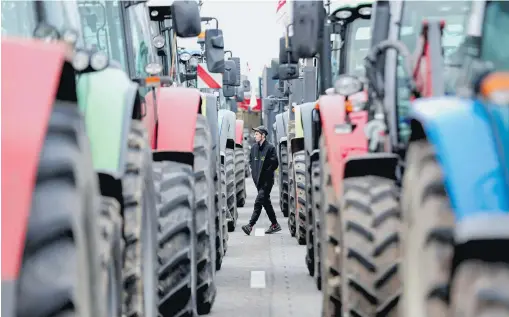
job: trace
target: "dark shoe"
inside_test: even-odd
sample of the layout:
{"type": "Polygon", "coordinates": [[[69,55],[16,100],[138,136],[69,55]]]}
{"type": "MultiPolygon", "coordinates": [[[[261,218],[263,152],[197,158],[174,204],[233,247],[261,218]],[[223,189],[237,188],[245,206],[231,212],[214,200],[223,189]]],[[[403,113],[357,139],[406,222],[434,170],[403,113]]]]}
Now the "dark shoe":
{"type": "Polygon", "coordinates": [[[274,224],[270,226],[265,232],[266,234],[270,234],[281,231],[281,228],[279,224],[274,224]]]}
{"type": "Polygon", "coordinates": [[[249,225],[246,225],[242,226],[242,229],[246,235],[250,235],[250,234],[252,230],[252,226],[248,224],[249,225]]]}

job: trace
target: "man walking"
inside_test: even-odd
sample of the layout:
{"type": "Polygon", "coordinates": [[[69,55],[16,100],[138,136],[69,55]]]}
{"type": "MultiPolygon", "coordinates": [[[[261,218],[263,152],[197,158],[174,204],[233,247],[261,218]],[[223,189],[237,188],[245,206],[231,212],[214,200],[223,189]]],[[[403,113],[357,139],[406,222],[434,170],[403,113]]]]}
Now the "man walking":
{"type": "Polygon", "coordinates": [[[270,200],[270,193],[274,184],[274,172],[278,167],[278,160],[275,147],[265,139],[268,134],[268,130],[263,126],[254,129],[256,143],[252,146],[249,159],[252,177],[258,191],[254,206],[254,210],[249,223],[241,228],[249,236],[253,227],[256,223],[261,213],[262,207],[266,210],[268,216],[272,224],[264,233],[269,234],[282,230],[276,219],[275,212],[270,200]]]}

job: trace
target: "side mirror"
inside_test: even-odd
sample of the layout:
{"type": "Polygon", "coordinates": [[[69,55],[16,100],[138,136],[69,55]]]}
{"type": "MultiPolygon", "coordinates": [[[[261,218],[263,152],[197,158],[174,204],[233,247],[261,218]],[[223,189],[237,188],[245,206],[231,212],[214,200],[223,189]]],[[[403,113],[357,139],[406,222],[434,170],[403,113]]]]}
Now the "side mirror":
{"type": "Polygon", "coordinates": [[[233,61],[235,64],[235,69],[234,67],[235,73],[235,83],[232,85],[237,87],[241,85],[241,71],[240,58],[236,57],[231,57],[229,60],[233,61]]]}
{"type": "Polygon", "coordinates": [[[237,80],[236,75],[236,66],[235,62],[231,60],[226,60],[228,61],[224,61],[224,65],[223,81],[223,85],[234,86],[237,80]]]}
{"type": "Polygon", "coordinates": [[[296,58],[311,58],[315,56],[319,50],[319,43],[321,30],[324,24],[325,14],[323,6],[321,1],[293,1],[293,34],[292,49],[296,58]]]}
{"type": "Polygon", "coordinates": [[[285,64],[279,66],[279,70],[278,72],[280,81],[281,80],[288,80],[295,79],[299,78],[299,65],[297,64],[285,64]]]}
{"type": "Polygon", "coordinates": [[[250,82],[249,80],[244,80],[243,83],[243,91],[245,92],[249,92],[251,91],[251,87],[250,82]]]}
{"type": "Polygon", "coordinates": [[[199,6],[196,1],[188,0],[180,0],[178,1],[174,1],[172,5],[172,22],[177,36],[184,38],[194,37],[198,36],[201,32],[201,24],[199,6]]]}
{"type": "Polygon", "coordinates": [[[223,85],[223,96],[227,98],[236,96],[235,95],[235,86],[223,85]]]}
{"type": "Polygon", "coordinates": [[[292,42],[294,37],[290,36],[288,40],[289,44],[289,48],[286,47],[286,41],[285,37],[281,37],[280,39],[279,56],[279,64],[298,64],[299,62],[298,58],[296,58],[292,52],[292,42]],[[290,59],[288,59],[288,55],[290,55],[290,59]]]}
{"type": "Polygon", "coordinates": [[[244,92],[242,88],[243,87],[237,87],[237,91],[235,97],[236,97],[236,101],[239,102],[243,102],[245,99],[244,92]]]}
{"type": "Polygon", "coordinates": [[[205,32],[205,56],[207,63],[207,68],[209,72],[214,73],[223,73],[225,68],[224,53],[224,43],[222,30],[218,29],[207,29],[205,32]]]}

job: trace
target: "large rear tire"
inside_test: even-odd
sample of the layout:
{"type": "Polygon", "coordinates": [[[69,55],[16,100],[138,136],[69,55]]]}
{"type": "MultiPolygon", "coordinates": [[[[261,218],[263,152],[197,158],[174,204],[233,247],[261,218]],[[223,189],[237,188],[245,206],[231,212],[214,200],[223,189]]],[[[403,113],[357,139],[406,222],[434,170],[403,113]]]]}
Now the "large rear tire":
{"type": "Polygon", "coordinates": [[[323,306],[322,317],[332,317],[341,316],[341,310],[340,267],[340,252],[339,248],[340,238],[340,219],[338,199],[337,194],[333,188],[330,169],[327,152],[325,148],[324,136],[320,137],[320,146],[321,152],[320,154],[322,175],[320,187],[322,191],[320,216],[321,234],[320,238],[321,242],[321,261],[323,306]]]}
{"type": "Polygon", "coordinates": [[[221,193],[221,209],[223,217],[223,246],[224,254],[226,254],[228,247],[228,241],[229,237],[228,228],[228,224],[231,218],[231,215],[228,209],[227,198],[227,194],[226,175],[225,168],[224,164],[220,164],[220,171],[221,193]]]}
{"type": "Polygon", "coordinates": [[[124,302],[126,316],[144,316],[149,313],[154,315],[157,311],[156,274],[157,267],[156,254],[149,251],[157,250],[156,230],[157,226],[156,196],[152,176],[152,160],[148,144],[147,134],[143,123],[139,120],[132,120],[127,142],[128,148],[125,173],[122,179],[123,199],[123,210],[125,249],[125,259],[123,276],[125,293],[124,302]]]}
{"type": "Polygon", "coordinates": [[[215,228],[216,234],[215,241],[216,261],[215,268],[216,266],[216,271],[221,269],[224,252],[224,241],[223,239],[224,235],[223,230],[225,230],[223,223],[223,210],[221,198],[221,193],[220,168],[221,170],[219,158],[217,159],[214,175],[214,183],[215,193],[214,197],[215,213],[215,228]]]}
{"type": "MultiPolygon", "coordinates": [[[[432,146],[425,140],[411,142],[407,154],[406,169],[403,182],[403,192],[401,202],[403,217],[405,225],[403,232],[402,246],[403,258],[402,264],[403,290],[401,301],[401,312],[406,316],[487,316],[478,311],[472,314],[466,312],[465,307],[476,307],[478,299],[473,289],[478,285],[489,286],[490,279],[478,273],[473,274],[467,270],[457,269],[455,277],[458,282],[452,287],[451,300],[453,307],[461,299],[462,314],[456,314],[448,308],[448,298],[449,280],[454,248],[454,218],[445,189],[443,175],[439,166],[432,146]],[[474,283],[477,278],[482,278],[483,282],[479,284],[474,283]],[[460,296],[461,292],[468,296],[460,296]]],[[[496,314],[494,316],[508,316],[496,314]]]]}
{"type": "Polygon", "coordinates": [[[280,143],[280,154],[281,158],[280,167],[281,178],[280,189],[280,207],[284,217],[289,217],[289,180],[288,157],[288,148],[286,143],[280,143]]]}
{"type": "Polygon", "coordinates": [[[235,176],[235,157],[234,150],[226,147],[225,154],[225,167],[226,175],[227,195],[227,199],[228,209],[231,215],[231,219],[228,223],[228,231],[233,232],[236,227],[238,215],[237,210],[237,202],[235,176]]]}
{"type": "Polygon", "coordinates": [[[17,285],[15,309],[15,316],[28,317],[80,316],[84,317],[105,316],[107,304],[105,284],[107,269],[100,261],[101,254],[109,253],[109,249],[105,249],[110,243],[101,242],[99,229],[100,205],[96,174],[93,169],[88,141],[85,133],[83,120],[76,106],[72,107],[66,105],[61,108],[56,106],[51,116],[42,150],[40,154],[35,186],[32,195],[31,209],[27,225],[25,245],[17,285]]]}
{"type": "Polygon", "coordinates": [[[401,225],[401,214],[399,206],[399,189],[393,180],[372,176],[367,176],[343,180],[343,193],[340,204],[341,234],[340,245],[342,316],[397,316],[397,305],[399,298],[401,285],[398,270],[400,259],[399,241],[401,225]]]}
{"type": "Polygon", "coordinates": [[[293,158],[290,154],[290,159],[288,163],[288,172],[289,178],[288,176],[289,186],[289,203],[288,226],[290,233],[292,237],[296,237],[297,230],[296,225],[296,208],[297,204],[296,189],[295,172],[293,158]]]}
{"type": "Polygon", "coordinates": [[[192,317],[196,315],[196,286],[197,282],[196,259],[196,247],[197,243],[194,186],[194,174],[191,165],[170,161],[162,161],[154,163],[154,173],[159,216],[159,248],[158,255],[160,267],[159,272],[159,312],[163,317],[184,316],[192,317]]]}
{"type": "Polygon", "coordinates": [[[236,207],[244,207],[246,198],[245,183],[245,175],[246,161],[244,151],[242,147],[236,147],[235,152],[235,168],[236,190],[236,207]]]}
{"type": "Polygon", "coordinates": [[[321,255],[322,257],[321,248],[321,239],[322,235],[321,230],[321,210],[322,196],[321,183],[321,169],[319,160],[314,160],[311,164],[311,173],[312,199],[313,207],[312,205],[313,223],[313,234],[311,235],[313,239],[314,259],[315,274],[314,274],[316,286],[318,290],[322,290],[322,286],[321,255]]]}
{"type": "Polygon", "coordinates": [[[307,211],[306,176],[307,172],[306,167],[306,157],[305,150],[295,152],[294,157],[295,178],[294,183],[296,187],[296,200],[295,213],[296,237],[299,245],[306,245],[306,238],[307,230],[306,225],[307,211]]]}
{"type": "Polygon", "coordinates": [[[198,114],[197,118],[194,141],[194,175],[195,181],[194,192],[194,196],[196,200],[195,210],[196,214],[197,248],[196,262],[198,275],[197,284],[197,310],[200,315],[209,313],[214,303],[216,295],[215,276],[215,254],[213,250],[215,236],[213,222],[214,217],[213,206],[213,192],[214,188],[213,181],[212,151],[211,136],[207,120],[204,116],[198,114]]]}

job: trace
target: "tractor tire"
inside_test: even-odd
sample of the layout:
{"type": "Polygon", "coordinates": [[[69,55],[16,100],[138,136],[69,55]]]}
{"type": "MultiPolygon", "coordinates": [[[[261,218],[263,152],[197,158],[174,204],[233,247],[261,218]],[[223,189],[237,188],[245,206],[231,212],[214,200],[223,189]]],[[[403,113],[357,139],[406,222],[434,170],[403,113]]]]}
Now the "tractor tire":
{"type": "Polygon", "coordinates": [[[314,275],[316,286],[318,290],[322,290],[322,286],[321,255],[322,257],[321,248],[322,235],[321,228],[321,208],[322,197],[321,182],[321,174],[320,161],[316,160],[311,163],[311,186],[312,202],[313,204],[312,209],[313,219],[312,217],[313,225],[313,231],[311,236],[313,240],[314,262],[315,273],[314,275]]]}
{"type": "Polygon", "coordinates": [[[108,268],[101,264],[101,256],[106,253],[103,247],[112,243],[104,243],[109,237],[101,237],[99,226],[100,206],[97,178],[92,166],[90,150],[84,127],[84,122],[76,105],[60,107],[56,105],[51,116],[43,146],[40,153],[37,174],[32,194],[31,207],[26,224],[26,235],[18,279],[16,283],[15,299],[13,316],[26,317],[49,317],[80,316],[84,317],[105,316],[107,304],[105,284],[108,268]]]}
{"type": "Polygon", "coordinates": [[[225,169],[226,173],[227,195],[227,201],[228,209],[231,215],[231,219],[228,223],[228,231],[231,232],[235,231],[238,216],[237,209],[236,183],[235,176],[235,155],[233,149],[227,148],[225,152],[225,169]]]}
{"type": "Polygon", "coordinates": [[[306,245],[306,238],[307,226],[306,221],[307,211],[306,176],[307,172],[306,165],[306,157],[305,150],[295,152],[294,158],[295,178],[294,183],[296,187],[296,208],[295,206],[296,237],[299,245],[306,245]]]}
{"type": "Polygon", "coordinates": [[[101,236],[103,239],[103,246],[101,254],[101,263],[104,270],[105,279],[107,282],[106,288],[108,301],[108,311],[107,316],[121,316],[123,307],[122,296],[123,291],[122,268],[123,270],[124,249],[125,243],[123,239],[122,227],[121,208],[120,204],[116,198],[103,196],[101,200],[101,213],[99,219],[101,236]]]}
{"type": "Polygon", "coordinates": [[[306,222],[305,224],[307,229],[306,232],[306,253],[305,260],[309,275],[314,276],[316,271],[315,262],[314,230],[314,223],[312,191],[313,191],[311,179],[311,161],[309,155],[306,155],[306,215],[306,222]]]}
{"type": "MultiPolygon", "coordinates": [[[[405,226],[402,240],[402,251],[403,255],[402,264],[403,292],[400,305],[402,313],[413,313],[413,316],[486,316],[479,310],[467,313],[470,308],[477,307],[489,308],[496,304],[479,303],[480,298],[475,290],[476,286],[490,287],[493,281],[490,270],[483,270],[473,273],[469,268],[471,263],[465,262],[463,267],[458,267],[454,276],[455,280],[451,288],[450,301],[452,305],[452,310],[448,307],[449,299],[448,289],[454,250],[454,215],[450,208],[449,199],[446,195],[443,176],[432,147],[426,140],[420,140],[411,143],[408,150],[401,202],[403,218],[405,226]],[[481,284],[476,283],[476,279],[482,279],[481,284]],[[457,305],[461,298],[463,307],[457,305]]],[[[497,275],[500,283],[508,280],[502,275],[497,275]]],[[[507,314],[493,314],[497,316],[507,316],[507,314]]],[[[497,306],[501,308],[507,306],[497,306]]]]}
{"type": "Polygon", "coordinates": [[[399,189],[393,180],[374,176],[366,176],[345,179],[343,183],[343,194],[340,201],[340,219],[341,223],[340,234],[341,292],[342,316],[398,316],[397,306],[400,295],[401,284],[398,272],[398,266],[400,262],[400,251],[399,242],[401,226],[401,214],[399,204],[399,189]]]}
{"type": "Polygon", "coordinates": [[[158,257],[160,266],[159,271],[159,312],[162,317],[184,316],[191,317],[196,316],[196,287],[197,283],[196,258],[197,243],[194,186],[194,175],[192,166],[184,163],[169,161],[154,162],[154,176],[157,195],[159,218],[159,231],[158,238],[159,242],[158,257]]]}
{"type": "Polygon", "coordinates": [[[221,209],[223,217],[222,219],[223,221],[222,226],[223,224],[223,245],[224,255],[226,254],[228,247],[228,241],[229,237],[228,228],[228,224],[231,218],[232,218],[230,213],[228,209],[227,198],[227,194],[226,175],[225,168],[224,164],[220,164],[220,171],[221,193],[221,209]]]}
{"type": "Polygon", "coordinates": [[[323,134],[320,139],[320,168],[323,173],[321,179],[320,187],[322,191],[322,195],[320,199],[321,205],[321,209],[319,213],[320,223],[322,229],[320,238],[321,248],[322,297],[323,298],[322,307],[322,317],[332,317],[341,316],[341,309],[340,266],[340,252],[339,248],[340,238],[340,226],[338,197],[332,185],[331,173],[328,158],[323,134]]]}
{"type": "Polygon", "coordinates": [[[224,254],[223,227],[223,213],[221,197],[220,167],[220,162],[221,161],[217,160],[214,175],[214,185],[215,193],[214,197],[215,215],[215,231],[216,235],[215,240],[215,248],[216,256],[215,261],[216,261],[215,265],[216,271],[221,269],[224,254]]]}
{"type": "Polygon", "coordinates": [[[296,191],[295,172],[293,158],[288,162],[289,186],[289,205],[288,226],[289,230],[292,237],[296,237],[297,230],[296,225],[296,207],[297,203],[296,199],[296,191]]]}
{"type": "Polygon", "coordinates": [[[281,178],[280,189],[280,207],[284,217],[289,217],[289,180],[288,157],[288,148],[286,143],[281,143],[280,148],[280,154],[281,158],[280,167],[281,178]]]}
{"type": "Polygon", "coordinates": [[[245,182],[245,155],[243,149],[239,147],[235,149],[235,168],[236,190],[236,207],[244,207],[246,199],[245,182]]]}
{"type": "Polygon", "coordinates": [[[194,189],[196,221],[197,245],[196,263],[198,276],[197,281],[197,310],[199,315],[208,314],[213,306],[216,297],[215,272],[215,250],[213,251],[215,237],[213,221],[214,217],[213,205],[214,187],[213,182],[214,176],[212,162],[212,151],[211,136],[207,120],[203,115],[197,115],[194,143],[194,172],[195,184],[194,189]]]}
{"type": "Polygon", "coordinates": [[[125,258],[123,274],[124,286],[124,306],[126,316],[144,316],[157,313],[157,295],[156,291],[157,283],[157,261],[155,251],[157,247],[157,224],[156,193],[153,185],[152,166],[152,157],[144,124],[139,120],[132,120],[130,132],[128,136],[128,148],[125,173],[122,178],[123,200],[123,232],[125,247],[125,258]]]}

